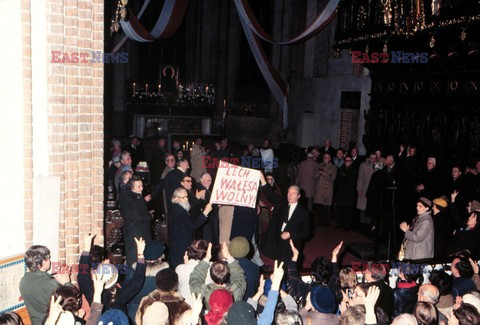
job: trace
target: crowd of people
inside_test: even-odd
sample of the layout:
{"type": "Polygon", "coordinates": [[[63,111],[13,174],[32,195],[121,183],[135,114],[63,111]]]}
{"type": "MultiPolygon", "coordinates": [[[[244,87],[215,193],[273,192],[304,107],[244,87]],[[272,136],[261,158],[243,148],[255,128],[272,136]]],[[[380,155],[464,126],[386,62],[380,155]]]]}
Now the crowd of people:
{"type": "MultiPolygon", "coordinates": [[[[114,141],[112,161],[107,174],[109,182],[114,188],[125,222],[122,228],[126,262],[114,265],[109,260],[105,248],[95,244],[95,235],[85,234],[78,264],[51,270],[50,250],[43,246],[33,246],[24,254],[28,270],[20,283],[20,291],[33,324],[214,324],[480,324],[480,280],[478,263],[474,261],[480,245],[478,230],[480,161],[472,168],[452,167],[451,178],[442,176],[433,157],[429,158],[423,172],[414,146],[400,146],[400,152],[383,157],[379,150],[361,158],[356,148],[335,150],[327,140],[323,146],[307,148],[307,157],[291,174],[290,185],[284,192],[275,180],[274,153],[266,139],[261,150],[250,144],[242,154],[263,159],[257,208],[210,204],[214,167],[204,164],[208,155],[219,159],[232,157],[226,138],[215,144],[213,150],[204,149],[201,137],[196,140],[190,152],[183,152],[179,142],[174,140],[172,150],[167,150],[165,139],[160,139],[149,160],[150,180],[147,192],[145,181],[133,169],[145,158],[138,138],[133,137],[125,149],[114,141]],[[402,264],[397,270],[398,278],[392,284],[386,264],[366,263],[361,269],[341,264],[339,259],[344,247],[341,241],[329,257],[317,257],[308,276],[300,275],[297,263],[312,230],[312,222],[328,227],[333,223],[349,231],[359,223],[367,224],[381,240],[394,228],[405,233],[400,248],[402,264]],[[414,260],[451,255],[451,268],[434,270],[425,278],[426,269],[414,260]],[[167,232],[161,241],[152,233],[152,207],[165,217],[167,232]]],[[[17,314],[11,312],[0,315],[0,324],[22,324],[17,314]]]]}

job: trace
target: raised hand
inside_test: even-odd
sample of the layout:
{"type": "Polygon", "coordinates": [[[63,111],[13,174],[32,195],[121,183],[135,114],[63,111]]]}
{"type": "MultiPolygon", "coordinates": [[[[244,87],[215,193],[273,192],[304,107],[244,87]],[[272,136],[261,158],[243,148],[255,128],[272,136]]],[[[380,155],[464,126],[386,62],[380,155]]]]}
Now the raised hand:
{"type": "Polygon", "coordinates": [[[212,257],[212,252],[211,254],[212,248],[212,243],[209,243],[208,246],[206,253],[206,254],[203,260],[208,263],[209,263],[212,257]]]}
{"type": "Polygon", "coordinates": [[[136,243],[137,249],[137,255],[139,255],[143,256],[143,255],[145,248],[146,244],[142,237],[138,238],[140,239],[134,238],[134,239],[136,243]]]}
{"type": "Polygon", "coordinates": [[[374,308],[376,302],[379,296],[380,292],[379,288],[376,286],[369,286],[367,294],[364,299],[364,304],[366,308],[374,308]]]}
{"type": "Polygon", "coordinates": [[[229,259],[233,258],[230,253],[229,250],[228,246],[226,242],[223,242],[221,245],[221,253],[223,257],[225,260],[229,260],[229,259]]]}
{"type": "Polygon", "coordinates": [[[50,302],[50,307],[48,317],[45,323],[45,325],[53,325],[57,323],[57,321],[62,313],[64,313],[64,311],[60,303],[61,299],[62,301],[62,296],[59,296],[56,301],[53,294],[52,294],[50,302]]]}
{"type": "Polygon", "coordinates": [[[105,286],[106,280],[103,274],[98,274],[97,272],[93,272],[95,273],[92,273],[92,278],[94,289],[94,294],[93,301],[99,303],[101,303],[101,296],[105,286]]]}
{"type": "Polygon", "coordinates": [[[61,267],[60,268],[57,274],[54,275],[54,277],[61,285],[65,285],[66,283],[70,282],[71,268],[70,266],[66,265],[65,265],[61,267]]]}
{"type": "Polygon", "coordinates": [[[86,235],[85,233],[83,240],[84,238],[84,251],[90,251],[93,244],[94,240],[96,236],[95,234],[87,233],[86,235]]]}
{"type": "Polygon", "coordinates": [[[313,307],[311,303],[310,297],[310,293],[309,292],[306,298],[306,302],[304,308],[308,311],[310,311],[313,307]]]}
{"type": "Polygon", "coordinates": [[[205,198],[205,196],[206,190],[197,190],[196,193],[196,197],[198,200],[202,199],[203,201],[205,198]]]}
{"type": "Polygon", "coordinates": [[[212,209],[212,205],[213,204],[209,203],[205,206],[203,213],[205,214],[203,215],[207,215],[212,211],[213,207],[212,209]]]}
{"type": "Polygon", "coordinates": [[[331,261],[332,263],[336,263],[337,262],[337,258],[340,251],[342,247],[343,243],[343,241],[341,241],[334,249],[332,252],[332,257],[331,261]]]}
{"type": "Polygon", "coordinates": [[[187,251],[186,251],[183,257],[184,263],[185,264],[187,264],[189,261],[189,259],[187,251]]]}
{"type": "Polygon", "coordinates": [[[455,190],[454,191],[451,195],[451,203],[454,203],[457,196],[459,192],[455,190]]]}
{"type": "Polygon", "coordinates": [[[199,295],[196,298],[195,293],[191,293],[192,297],[192,322],[193,324],[197,324],[194,322],[198,322],[198,319],[203,307],[201,294],[197,294],[199,295]]]}
{"type": "Polygon", "coordinates": [[[280,287],[280,285],[284,275],[284,271],[283,267],[284,263],[282,261],[279,265],[277,260],[275,260],[274,266],[274,270],[272,275],[271,276],[272,283],[271,288],[271,290],[275,290],[278,291],[280,287]]]}
{"type": "Polygon", "coordinates": [[[407,232],[409,230],[409,226],[406,222],[402,222],[400,225],[400,229],[405,232],[407,232]]]}
{"type": "Polygon", "coordinates": [[[479,272],[479,267],[478,263],[474,261],[470,258],[469,257],[469,261],[471,265],[474,272],[474,274],[478,274],[479,272]]]}
{"type": "Polygon", "coordinates": [[[293,256],[292,254],[292,261],[296,261],[295,262],[298,260],[299,252],[294,245],[293,241],[290,238],[290,241],[289,241],[293,256]]]}

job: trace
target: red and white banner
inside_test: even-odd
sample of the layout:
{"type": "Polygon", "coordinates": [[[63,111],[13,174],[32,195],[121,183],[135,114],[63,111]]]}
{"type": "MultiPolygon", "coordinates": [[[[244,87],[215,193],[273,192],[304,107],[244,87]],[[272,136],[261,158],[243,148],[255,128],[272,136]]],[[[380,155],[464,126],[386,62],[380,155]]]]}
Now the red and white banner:
{"type": "Polygon", "coordinates": [[[254,208],[256,207],[256,202],[260,177],[260,171],[231,164],[224,161],[220,161],[216,176],[214,185],[211,196],[210,203],[239,206],[254,208]]]}

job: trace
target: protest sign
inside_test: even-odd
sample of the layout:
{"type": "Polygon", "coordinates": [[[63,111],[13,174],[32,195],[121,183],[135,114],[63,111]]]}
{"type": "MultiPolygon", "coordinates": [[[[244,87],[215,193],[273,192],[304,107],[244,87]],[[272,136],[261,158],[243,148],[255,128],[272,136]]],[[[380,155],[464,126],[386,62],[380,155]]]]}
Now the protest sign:
{"type": "Polygon", "coordinates": [[[255,208],[260,176],[260,171],[235,165],[229,163],[221,160],[218,168],[210,202],[219,204],[239,206],[255,208]]]}

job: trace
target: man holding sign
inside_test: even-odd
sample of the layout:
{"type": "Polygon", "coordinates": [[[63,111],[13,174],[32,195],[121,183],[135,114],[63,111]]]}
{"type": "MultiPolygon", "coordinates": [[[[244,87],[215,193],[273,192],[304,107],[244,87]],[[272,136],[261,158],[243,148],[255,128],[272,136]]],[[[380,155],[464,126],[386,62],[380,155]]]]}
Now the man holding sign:
{"type": "Polygon", "coordinates": [[[292,255],[289,242],[291,238],[296,248],[302,249],[304,241],[310,233],[310,224],[309,215],[306,209],[299,204],[300,194],[300,188],[297,186],[290,186],[287,195],[287,200],[283,199],[276,195],[266,181],[263,175],[261,175],[261,188],[269,200],[274,206],[272,218],[269,224],[265,239],[260,251],[266,256],[270,258],[287,262],[291,259],[292,255]]]}

